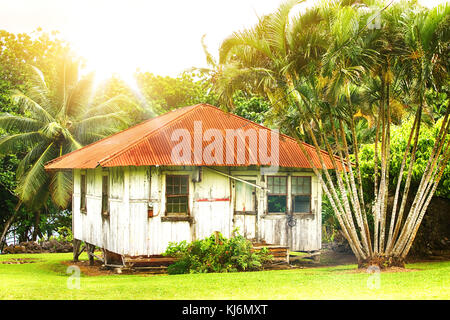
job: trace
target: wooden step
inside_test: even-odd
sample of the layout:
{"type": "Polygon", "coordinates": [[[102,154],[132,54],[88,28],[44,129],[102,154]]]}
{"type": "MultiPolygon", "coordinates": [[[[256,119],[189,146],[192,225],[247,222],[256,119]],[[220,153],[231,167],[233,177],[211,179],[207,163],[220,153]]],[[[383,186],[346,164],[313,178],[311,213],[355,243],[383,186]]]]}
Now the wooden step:
{"type": "Polygon", "coordinates": [[[270,255],[272,255],[274,259],[274,262],[284,262],[289,263],[289,248],[286,246],[276,245],[272,244],[258,243],[254,243],[252,251],[259,251],[264,247],[268,249],[270,255]]]}
{"type": "Polygon", "coordinates": [[[160,256],[162,255],[156,255],[154,256],[140,256],[136,257],[126,256],[124,258],[124,262],[126,266],[141,267],[166,267],[171,264],[175,262],[176,260],[175,258],[160,256]]]}

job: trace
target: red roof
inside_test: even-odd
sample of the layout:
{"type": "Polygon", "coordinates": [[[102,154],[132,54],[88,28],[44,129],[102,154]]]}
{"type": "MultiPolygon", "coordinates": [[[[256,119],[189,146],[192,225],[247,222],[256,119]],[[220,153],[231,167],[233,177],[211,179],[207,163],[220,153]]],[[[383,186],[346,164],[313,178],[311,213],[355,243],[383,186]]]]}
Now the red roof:
{"type": "MultiPolygon", "coordinates": [[[[268,147],[268,155],[270,156],[270,141],[273,131],[265,127],[241,117],[223,111],[216,107],[206,104],[199,104],[178,109],[146,121],[48,162],[45,167],[46,170],[104,167],[125,166],[174,165],[194,165],[235,166],[262,165],[270,165],[271,163],[262,159],[253,151],[253,157],[249,156],[253,149],[254,137],[246,139],[242,135],[237,138],[245,142],[245,161],[238,161],[239,156],[242,152],[232,152],[232,161],[227,161],[226,129],[242,129],[245,134],[251,129],[260,134],[265,133],[267,137],[266,141],[257,136],[257,147],[268,147]],[[195,147],[194,138],[195,132],[204,134],[209,129],[217,129],[216,133],[220,132],[223,139],[223,163],[215,162],[208,156],[209,152],[205,152],[198,163],[194,155],[195,147]],[[172,136],[177,128],[191,135],[190,146],[192,155],[188,161],[181,163],[172,157],[172,151],[176,145],[179,145],[180,140],[172,141],[172,136]],[[194,130],[195,121],[201,121],[201,130],[194,130]]],[[[279,138],[279,167],[311,168],[295,139],[280,133],[279,138]]],[[[321,167],[315,149],[310,144],[302,143],[313,159],[316,166],[321,167]]],[[[333,169],[328,153],[322,151],[323,158],[328,168],[333,169]]],[[[202,142],[202,150],[211,143],[213,139],[202,142]]],[[[235,147],[239,143],[235,141],[235,147]]]]}

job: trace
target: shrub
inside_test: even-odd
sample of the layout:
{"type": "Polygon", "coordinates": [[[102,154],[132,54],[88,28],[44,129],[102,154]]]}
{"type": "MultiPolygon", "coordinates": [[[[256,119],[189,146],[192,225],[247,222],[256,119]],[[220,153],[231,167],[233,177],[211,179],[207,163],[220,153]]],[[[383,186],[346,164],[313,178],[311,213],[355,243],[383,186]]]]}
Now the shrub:
{"type": "MultiPolygon", "coordinates": [[[[416,160],[413,166],[410,195],[416,191],[421,180],[428,161],[430,157],[436,137],[443,119],[439,119],[435,124],[431,125],[424,123],[421,126],[417,148],[416,156],[416,160]]],[[[393,126],[391,134],[391,142],[389,166],[389,174],[390,178],[389,185],[389,190],[395,190],[402,161],[404,152],[414,119],[410,119],[400,126],[393,126]]],[[[365,197],[369,200],[368,203],[373,200],[373,185],[374,169],[375,165],[374,160],[374,155],[375,151],[374,144],[362,145],[360,152],[361,172],[365,197]]],[[[436,190],[435,196],[450,199],[450,164],[447,164],[440,182],[436,190]]],[[[403,179],[402,188],[406,179],[410,157],[409,153],[403,175],[403,179]]],[[[381,174],[380,167],[377,174],[381,174]]],[[[377,163],[380,164],[380,158],[377,163]]]]}
{"type": "Polygon", "coordinates": [[[197,273],[222,272],[230,272],[254,270],[262,270],[263,264],[272,260],[273,256],[269,255],[267,248],[257,251],[253,251],[251,242],[238,234],[228,239],[219,233],[217,236],[214,234],[207,238],[189,243],[182,241],[178,243],[171,242],[163,255],[173,257],[178,260],[168,267],[168,274],[197,273]]]}

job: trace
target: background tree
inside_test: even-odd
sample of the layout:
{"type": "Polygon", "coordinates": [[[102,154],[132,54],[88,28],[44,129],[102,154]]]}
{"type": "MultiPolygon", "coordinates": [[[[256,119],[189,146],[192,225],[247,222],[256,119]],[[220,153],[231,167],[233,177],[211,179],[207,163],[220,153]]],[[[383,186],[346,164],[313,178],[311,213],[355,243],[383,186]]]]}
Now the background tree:
{"type": "MultiPolygon", "coordinates": [[[[54,72],[55,62],[58,57],[67,53],[70,49],[66,43],[58,39],[56,32],[48,34],[38,30],[29,34],[14,34],[0,29],[0,112],[19,113],[19,107],[12,101],[11,94],[12,90],[25,90],[31,85],[27,80],[32,71],[30,64],[36,65],[49,78],[54,72]]],[[[4,239],[9,228],[14,224],[15,234],[19,234],[22,239],[26,238],[25,225],[34,224],[34,216],[29,217],[29,210],[19,206],[19,200],[15,192],[16,184],[16,173],[20,160],[27,154],[26,146],[18,145],[16,151],[0,158],[1,166],[0,189],[1,196],[0,201],[0,239],[4,239]],[[19,217],[14,221],[15,215],[19,217]],[[20,231],[24,232],[21,236],[20,231]]],[[[0,128],[0,135],[7,133],[0,128]]],[[[0,240],[0,249],[2,244],[0,240]]]]}
{"type": "Polygon", "coordinates": [[[72,181],[71,174],[64,172],[56,172],[48,175],[44,169],[44,164],[49,161],[117,131],[124,122],[126,113],[120,109],[119,103],[123,100],[123,96],[117,96],[97,105],[91,105],[90,100],[92,92],[93,77],[92,73],[79,80],[79,62],[67,55],[57,61],[53,81],[47,81],[42,72],[33,66],[33,72],[28,79],[29,85],[25,92],[18,90],[12,92],[12,99],[19,107],[19,113],[3,113],[0,117],[0,126],[7,134],[0,139],[0,154],[8,154],[22,148],[26,148],[27,152],[19,163],[17,170],[17,184],[16,193],[20,201],[27,205],[35,214],[33,240],[35,240],[39,231],[40,215],[42,209],[47,203],[49,195],[55,205],[64,209],[70,203],[72,187],[72,181]]]}
{"type": "Polygon", "coordinates": [[[186,72],[176,77],[162,76],[157,75],[147,72],[137,72],[135,75],[140,92],[145,100],[151,104],[152,111],[158,115],[177,108],[202,103],[216,104],[216,99],[210,88],[211,84],[200,78],[197,74],[190,72],[186,72]]]}

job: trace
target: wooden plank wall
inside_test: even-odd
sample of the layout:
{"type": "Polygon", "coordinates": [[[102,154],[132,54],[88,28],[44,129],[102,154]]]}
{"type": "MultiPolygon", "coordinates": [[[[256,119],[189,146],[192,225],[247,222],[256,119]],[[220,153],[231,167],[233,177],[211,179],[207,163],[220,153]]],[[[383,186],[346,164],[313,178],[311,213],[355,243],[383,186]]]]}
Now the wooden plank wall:
{"type": "MultiPolygon", "coordinates": [[[[80,213],[80,170],[74,170],[73,217],[73,227],[74,237],[116,253],[134,256],[160,254],[164,252],[169,242],[190,241],[206,237],[219,230],[224,236],[229,237],[235,227],[240,227],[240,233],[253,240],[274,244],[288,246],[295,251],[313,251],[321,248],[321,206],[322,192],[316,177],[312,177],[312,200],[313,214],[295,214],[295,226],[288,226],[285,214],[275,215],[266,213],[267,202],[265,191],[256,189],[257,215],[235,215],[233,200],[234,195],[233,180],[204,168],[201,182],[195,183],[190,181],[190,195],[189,202],[194,223],[187,221],[162,221],[165,205],[165,175],[172,173],[194,175],[195,168],[189,167],[183,168],[139,167],[109,168],[110,190],[110,217],[104,218],[101,213],[102,168],[86,170],[87,178],[87,213],[80,213]],[[153,205],[154,217],[148,218],[148,203],[153,205]]],[[[265,185],[264,179],[259,175],[259,171],[238,170],[232,175],[244,174],[256,176],[258,185],[265,185]]],[[[230,173],[227,168],[216,168],[226,173],[230,173]]],[[[295,172],[294,175],[305,175],[305,172],[295,172]]]]}

